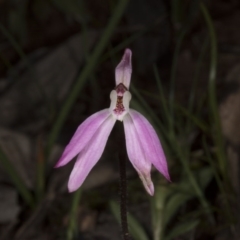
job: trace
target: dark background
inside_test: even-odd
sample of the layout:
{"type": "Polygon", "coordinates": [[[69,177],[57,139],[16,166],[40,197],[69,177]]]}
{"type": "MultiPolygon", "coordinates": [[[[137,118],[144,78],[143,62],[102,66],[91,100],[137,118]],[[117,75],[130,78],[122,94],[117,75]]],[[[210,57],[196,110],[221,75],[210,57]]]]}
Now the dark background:
{"type": "MultiPolygon", "coordinates": [[[[236,0],[211,0],[207,1],[173,0],[133,0],[129,1],[95,63],[84,81],[80,77],[86,66],[91,65],[93,54],[104,35],[105,31],[115,12],[118,1],[44,0],[0,0],[0,201],[0,239],[42,240],[55,239],[121,239],[120,227],[109,206],[110,199],[118,202],[118,154],[122,149],[124,139],[122,126],[120,123],[115,126],[100,162],[93,169],[82,187],[80,200],[73,194],[69,194],[66,186],[73,163],[58,169],[52,168],[79,124],[92,114],[104,108],[109,108],[109,92],[115,87],[114,70],[127,47],[133,51],[133,72],[130,90],[133,96],[132,107],[143,113],[152,123],[163,141],[168,160],[172,183],[168,183],[153,170],[153,181],[157,189],[170,189],[164,201],[163,209],[174,209],[173,218],[165,225],[162,238],[154,237],[154,221],[151,204],[160,201],[161,197],[149,198],[132,166],[128,162],[128,200],[129,210],[137,220],[149,239],[239,239],[240,230],[238,225],[240,180],[239,170],[240,120],[239,104],[240,100],[240,2],[236,0]],[[169,117],[164,112],[154,69],[158,72],[167,104],[174,109],[175,114],[170,116],[174,121],[175,139],[170,138],[168,130],[169,117]],[[186,170],[187,168],[200,186],[204,201],[208,203],[210,218],[203,206],[199,195],[195,194],[186,170]],[[212,64],[212,51],[215,46],[217,50],[217,70],[213,87],[215,94],[211,90],[209,75],[214,68],[212,64]],[[81,86],[69,107],[60,127],[53,133],[66,106],[66,102],[74,95],[72,90],[79,81],[81,86]],[[215,45],[202,10],[201,3],[207,8],[216,38],[215,45]],[[217,128],[216,121],[211,117],[212,109],[209,99],[216,99],[218,117],[221,123],[221,129],[217,128]],[[175,208],[167,205],[180,188],[186,196],[176,201],[175,208]],[[183,164],[177,150],[179,146],[184,154],[187,167],[183,164]],[[177,227],[182,230],[171,238],[166,237],[172,232],[176,232],[177,227]],[[225,154],[222,158],[225,163],[223,170],[220,163],[221,151],[225,154]],[[188,107],[193,91],[194,97],[192,108],[188,107]],[[71,213],[74,199],[78,202],[71,213]],[[224,145],[218,144],[219,135],[224,145]],[[175,100],[171,102],[172,92],[175,100]]],[[[160,219],[165,219],[168,213],[159,211],[160,219]]],[[[164,196],[163,190],[159,190],[159,195],[164,196]]]]}

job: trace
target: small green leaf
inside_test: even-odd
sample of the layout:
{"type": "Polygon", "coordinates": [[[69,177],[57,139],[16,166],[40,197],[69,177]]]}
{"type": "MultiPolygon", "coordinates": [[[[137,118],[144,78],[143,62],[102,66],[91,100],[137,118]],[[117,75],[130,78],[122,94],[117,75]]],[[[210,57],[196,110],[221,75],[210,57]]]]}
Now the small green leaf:
{"type": "Polygon", "coordinates": [[[164,221],[165,225],[165,227],[168,223],[176,213],[180,207],[181,206],[186,202],[191,199],[192,196],[188,194],[184,193],[176,193],[171,197],[167,203],[165,211],[165,217],[164,221]]]}
{"type": "Polygon", "coordinates": [[[202,170],[197,173],[197,179],[201,188],[204,190],[207,186],[213,177],[213,172],[211,168],[212,167],[206,167],[202,169],[200,169],[202,170]]]}
{"type": "MultiPolygon", "coordinates": [[[[196,196],[196,194],[192,186],[187,178],[188,177],[184,177],[180,183],[176,186],[172,187],[172,191],[173,193],[169,198],[167,202],[165,212],[165,217],[166,215],[164,222],[166,226],[168,223],[176,213],[181,206],[186,202],[192,198],[196,196]],[[174,190],[178,188],[178,191],[174,190]]],[[[198,182],[202,190],[204,190],[207,186],[213,177],[213,173],[211,167],[206,167],[195,173],[196,179],[198,182]]]]}
{"type": "Polygon", "coordinates": [[[67,240],[71,240],[74,239],[74,235],[76,234],[77,230],[77,218],[79,202],[81,198],[82,191],[81,188],[74,193],[73,198],[72,204],[71,206],[69,219],[69,223],[67,231],[67,240]]]}
{"type": "Polygon", "coordinates": [[[168,236],[163,239],[165,240],[170,240],[178,236],[190,231],[196,227],[199,223],[199,220],[194,220],[190,222],[190,221],[180,223],[171,230],[171,232],[167,235],[168,236]]]}

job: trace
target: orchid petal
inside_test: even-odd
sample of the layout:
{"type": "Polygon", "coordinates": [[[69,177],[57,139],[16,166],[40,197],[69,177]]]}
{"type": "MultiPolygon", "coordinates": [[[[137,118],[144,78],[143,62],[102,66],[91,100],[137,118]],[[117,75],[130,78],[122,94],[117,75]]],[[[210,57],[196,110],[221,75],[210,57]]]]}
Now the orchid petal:
{"type": "Polygon", "coordinates": [[[116,121],[112,116],[109,116],[102,124],[92,137],[91,139],[79,155],[70,176],[68,184],[68,188],[70,192],[77,190],[82,184],[85,179],[91,170],[100,158],[104,150],[107,141],[111,131],[116,121]]]}
{"type": "Polygon", "coordinates": [[[170,175],[169,177],[167,162],[159,139],[155,131],[152,126],[145,117],[140,114],[140,113],[136,111],[131,109],[129,113],[133,120],[139,139],[140,140],[145,153],[147,157],[156,168],[156,169],[164,175],[164,177],[170,181],[170,175]]]}
{"type": "Polygon", "coordinates": [[[110,113],[109,109],[105,109],[103,110],[98,112],[92,115],[88,118],[79,126],[71,140],[65,149],[60,159],[56,165],[55,167],[59,167],[64,165],[68,163],[73,158],[87,145],[101,125],[107,119],[110,114],[110,113]]]}
{"type": "Polygon", "coordinates": [[[131,77],[132,70],[131,59],[132,53],[130,49],[126,49],[123,56],[121,61],[117,66],[115,70],[115,72],[116,86],[118,86],[121,82],[128,90],[129,88],[131,77]]]}
{"type": "Polygon", "coordinates": [[[125,110],[128,114],[129,110],[129,107],[130,101],[132,97],[131,93],[128,91],[126,91],[123,95],[123,105],[125,109],[125,110]]]}
{"type": "Polygon", "coordinates": [[[151,179],[151,163],[146,157],[141,143],[137,132],[132,119],[130,115],[128,113],[124,118],[123,122],[124,124],[125,137],[126,139],[126,144],[128,156],[131,162],[138,173],[142,181],[147,192],[152,196],[154,193],[154,186],[151,179]]]}
{"type": "Polygon", "coordinates": [[[113,112],[116,107],[117,103],[117,97],[118,99],[117,92],[114,90],[112,90],[110,94],[110,99],[111,101],[109,111],[110,109],[110,111],[114,116],[114,112],[113,112]]]}

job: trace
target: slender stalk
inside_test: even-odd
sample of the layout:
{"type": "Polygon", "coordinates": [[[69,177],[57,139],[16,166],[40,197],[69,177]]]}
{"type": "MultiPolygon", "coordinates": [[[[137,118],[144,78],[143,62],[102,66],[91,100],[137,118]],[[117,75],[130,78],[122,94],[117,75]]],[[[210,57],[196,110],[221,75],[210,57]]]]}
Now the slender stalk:
{"type": "Polygon", "coordinates": [[[120,182],[119,188],[120,192],[120,211],[121,223],[123,239],[126,240],[130,240],[129,229],[128,231],[127,212],[127,188],[126,169],[126,156],[125,158],[124,154],[120,154],[119,163],[120,182]]]}
{"type": "Polygon", "coordinates": [[[70,219],[67,231],[67,240],[71,240],[74,239],[74,235],[76,234],[77,228],[77,222],[78,208],[81,197],[82,192],[80,187],[75,193],[74,192],[73,199],[70,211],[70,219]]]}

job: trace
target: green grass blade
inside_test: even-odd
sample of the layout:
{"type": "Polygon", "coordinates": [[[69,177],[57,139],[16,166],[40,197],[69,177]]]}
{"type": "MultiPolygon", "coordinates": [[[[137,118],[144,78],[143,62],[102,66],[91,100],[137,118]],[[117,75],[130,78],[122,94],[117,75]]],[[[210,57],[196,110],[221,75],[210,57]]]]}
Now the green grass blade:
{"type": "Polygon", "coordinates": [[[19,175],[15,168],[8,159],[4,152],[0,149],[0,161],[2,164],[4,168],[9,175],[18,192],[19,192],[24,201],[31,207],[33,208],[34,206],[34,201],[32,196],[30,192],[27,188],[22,179],[19,175]]]}
{"type": "MultiPolygon", "coordinates": [[[[164,225],[167,225],[175,214],[176,214],[180,207],[189,200],[197,196],[192,185],[189,181],[187,177],[184,177],[181,181],[180,183],[175,186],[170,187],[169,191],[172,193],[168,199],[168,200],[165,207],[165,212],[166,216],[164,219],[164,225]]],[[[204,190],[212,179],[213,177],[213,173],[211,169],[212,168],[206,167],[195,174],[198,182],[201,189],[204,190]]]]}
{"type": "Polygon", "coordinates": [[[22,59],[26,65],[27,66],[29,65],[28,61],[25,55],[25,54],[20,46],[16,40],[12,36],[4,26],[0,23],[0,29],[4,36],[5,35],[6,37],[10,42],[16,51],[22,59]]]}
{"type": "Polygon", "coordinates": [[[187,161],[182,148],[180,145],[176,144],[175,149],[176,149],[176,153],[180,160],[186,173],[193,188],[206,214],[210,223],[214,225],[215,221],[214,217],[210,211],[210,207],[208,202],[198,182],[197,181],[196,177],[195,177],[193,172],[192,172],[188,162],[187,161]]]}
{"type": "Polygon", "coordinates": [[[195,73],[193,78],[193,82],[192,87],[190,93],[190,95],[188,105],[188,109],[191,113],[192,112],[196,95],[197,86],[201,69],[204,58],[206,54],[207,48],[209,44],[209,38],[206,38],[204,41],[199,57],[197,61],[195,73]]]}
{"type": "Polygon", "coordinates": [[[135,33],[134,33],[130,36],[124,40],[119,44],[113,47],[110,51],[103,55],[100,61],[101,62],[103,62],[120,51],[127,47],[135,41],[141,37],[145,34],[153,30],[154,28],[159,27],[160,27],[161,22],[165,22],[162,20],[166,17],[164,16],[163,16],[155,22],[141,28],[135,33]]]}
{"type": "Polygon", "coordinates": [[[172,130],[173,133],[174,125],[174,107],[175,89],[175,85],[177,68],[178,58],[182,44],[183,40],[187,33],[189,28],[189,27],[187,24],[181,32],[178,38],[176,46],[173,57],[172,68],[171,67],[170,85],[169,103],[170,111],[170,127],[172,130]]]}
{"type": "Polygon", "coordinates": [[[183,192],[178,192],[180,193],[175,193],[168,201],[166,205],[166,209],[165,214],[166,212],[166,218],[164,220],[164,225],[166,226],[182,205],[188,201],[192,196],[188,194],[183,192]]]}
{"type": "Polygon", "coordinates": [[[200,221],[198,220],[192,220],[190,221],[185,221],[187,222],[180,223],[172,229],[171,230],[169,234],[163,239],[165,240],[170,240],[175,238],[181,235],[190,231],[195,228],[196,228],[200,221]]]}
{"type": "MultiPolygon", "coordinates": [[[[24,63],[26,67],[30,74],[30,78],[35,80],[34,81],[35,85],[36,83],[36,89],[38,89],[41,96],[45,103],[46,108],[47,108],[49,113],[54,110],[53,109],[53,105],[55,105],[50,101],[41,84],[38,82],[34,68],[25,54],[19,43],[18,43],[7,29],[0,23],[0,29],[3,34],[9,41],[24,63]]],[[[44,156],[40,156],[41,160],[37,159],[37,167],[36,192],[36,196],[38,203],[41,199],[44,194],[45,186],[45,175],[46,165],[45,158],[44,156]]]]}
{"type": "Polygon", "coordinates": [[[229,222],[232,223],[234,222],[233,215],[231,208],[229,204],[228,197],[228,195],[225,189],[222,181],[214,162],[210,153],[209,148],[207,145],[206,140],[204,137],[202,140],[204,150],[206,154],[206,159],[210,165],[214,174],[215,179],[219,189],[224,197],[225,208],[223,210],[224,213],[229,222]]]}
{"type": "Polygon", "coordinates": [[[214,131],[213,135],[217,151],[218,161],[220,170],[225,180],[228,179],[227,174],[227,170],[226,155],[222,133],[219,115],[218,110],[217,100],[216,93],[216,83],[217,61],[217,44],[215,32],[211,18],[209,13],[207,9],[203,3],[201,1],[200,7],[207,26],[208,28],[210,39],[210,65],[209,80],[208,87],[209,99],[209,103],[211,111],[212,124],[214,131]]]}
{"type": "Polygon", "coordinates": [[[208,135],[209,133],[209,126],[205,125],[207,124],[199,118],[194,115],[189,111],[185,108],[180,105],[176,105],[176,109],[180,110],[180,112],[196,125],[198,127],[206,134],[208,135]]]}
{"type": "Polygon", "coordinates": [[[170,114],[167,102],[165,96],[163,86],[161,82],[158,70],[155,64],[153,67],[153,69],[154,73],[157,84],[161,102],[162,107],[163,111],[163,112],[162,116],[163,115],[167,123],[170,124],[170,118],[169,120],[170,114]]]}

